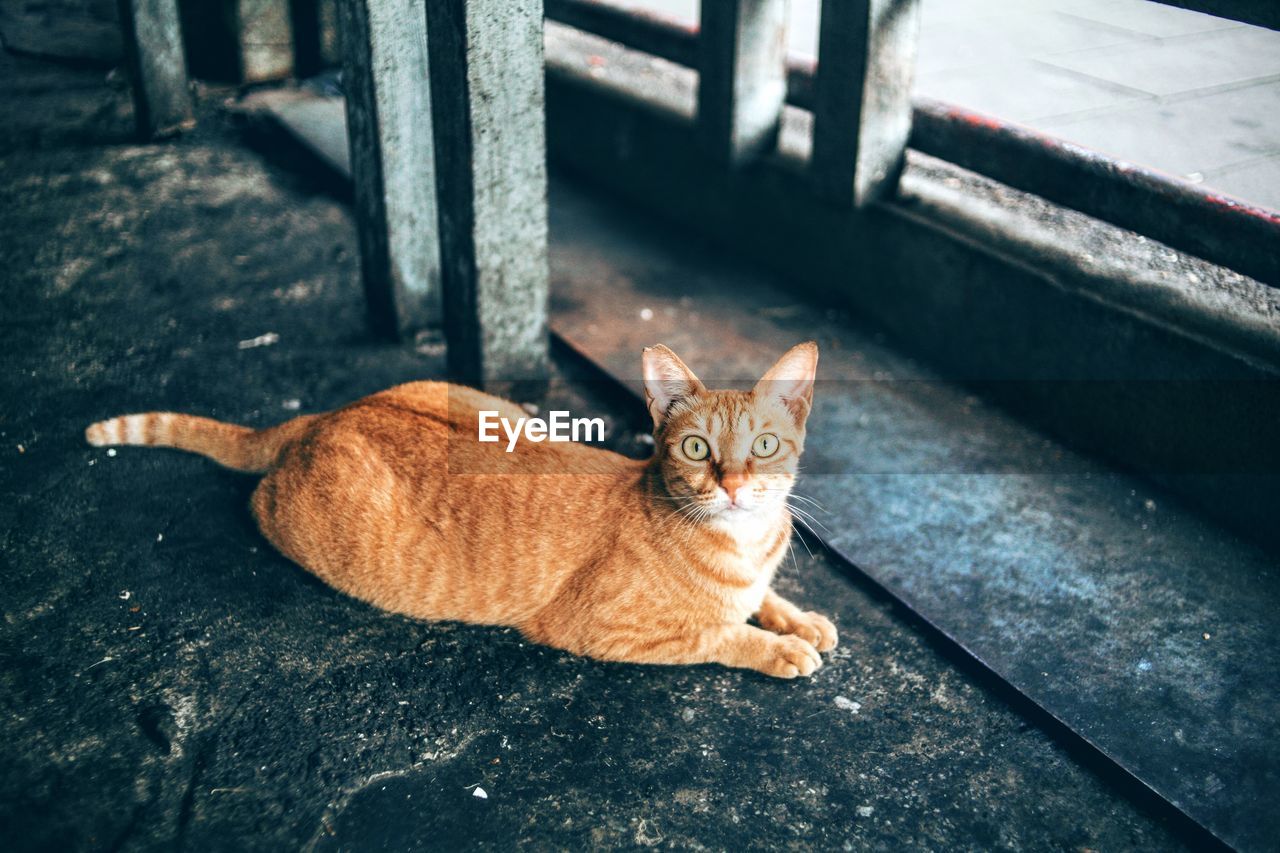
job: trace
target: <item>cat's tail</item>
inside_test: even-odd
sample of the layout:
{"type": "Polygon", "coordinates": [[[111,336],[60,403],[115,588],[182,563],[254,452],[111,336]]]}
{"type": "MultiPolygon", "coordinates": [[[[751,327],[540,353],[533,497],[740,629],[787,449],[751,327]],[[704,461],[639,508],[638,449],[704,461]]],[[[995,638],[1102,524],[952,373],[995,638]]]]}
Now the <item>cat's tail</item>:
{"type": "Polygon", "coordinates": [[[126,445],[169,447],[201,454],[231,469],[260,474],[270,468],[285,445],[302,434],[316,415],[305,415],[268,429],[258,430],[191,415],[166,412],[151,412],[120,416],[92,424],[85,431],[86,441],[93,446],[126,445]]]}

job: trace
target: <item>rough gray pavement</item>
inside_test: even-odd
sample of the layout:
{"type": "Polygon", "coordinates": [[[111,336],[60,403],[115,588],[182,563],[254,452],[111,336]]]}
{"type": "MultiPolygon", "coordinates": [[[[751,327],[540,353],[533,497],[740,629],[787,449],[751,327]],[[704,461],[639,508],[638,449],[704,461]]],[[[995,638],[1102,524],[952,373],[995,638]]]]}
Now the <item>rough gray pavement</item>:
{"type": "MultiPolygon", "coordinates": [[[[7,80],[44,74],[44,114],[0,138],[0,263],[5,343],[0,384],[0,590],[0,836],[6,849],[365,849],[632,846],[730,848],[1167,849],[1179,847],[1174,831],[1089,767],[913,624],[820,552],[810,557],[800,543],[779,584],[784,593],[834,616],[842,644],[813,678],[789,683],[710,666],[665,668],[596,663],[527,644],[511,630],[425,624],[375,611],[328,589],[272,551],[256,532],[245,505],[254,480],[173,451],[87,448],[81,431],[92,419],[160,407],[260,425],[335,405],[396,382],[438,374],[440,353],[378,343],[366,333],[350,214],[322,186],[278,169],[253,151],[204,103],[198,133],[156,146],[121,145],[90,101],[126,110],[108,86],[81,88],[68,76],[63,111],[54,69],[20,61],[7,80]]],[[[608,414],[616,447],[637,453],[636,412],[561,357],[554,394],[577,413],[608,414]]],[[[8,116],[33,109],[19,87],[7,86],[0,101],[8,116]]]]}

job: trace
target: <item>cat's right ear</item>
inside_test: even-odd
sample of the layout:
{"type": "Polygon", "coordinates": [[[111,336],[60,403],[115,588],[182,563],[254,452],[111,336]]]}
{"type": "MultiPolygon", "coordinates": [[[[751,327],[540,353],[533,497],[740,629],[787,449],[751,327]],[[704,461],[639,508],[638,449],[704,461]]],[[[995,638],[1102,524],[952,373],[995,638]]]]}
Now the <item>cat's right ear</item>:
{"type": "Polygon", "coordinates": [[[701,382],[673,351],[663,345],[659,344],[644,349],[642,355],[643,377],[647,404],[656,428],[662,426],[671,408],[678,400],[702,393],[705,389],[701,382]]]}

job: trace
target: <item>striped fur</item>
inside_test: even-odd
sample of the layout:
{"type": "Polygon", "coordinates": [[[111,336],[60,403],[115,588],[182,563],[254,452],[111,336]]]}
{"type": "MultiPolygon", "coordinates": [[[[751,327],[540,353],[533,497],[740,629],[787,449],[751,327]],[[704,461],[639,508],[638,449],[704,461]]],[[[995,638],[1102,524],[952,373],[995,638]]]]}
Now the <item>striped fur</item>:
{"type": "Polygon", "coordinates": [[[382,608],[426,619],[512,625],[533,641],[604,659],[657,663],[716,662],[784,677],[811,674],[837,637],[828,619],[797,608],[771,591],[769,583],[790,542],[792,517],[786,502],[802,450],[818,352],[812,343],[795,347],[749,392],[708,391],[671,351],[661,346],[644,351],[645,384],[655,424],[655,454],[643,463],[579,444],[521,443],[511,455],[501,445],[476,441],[480,409],[519,418],[519,406],[470,389],[429,381],[398,386],[327,414],[303,416],[262,431],[168,411],[128,415],[92,424],[85,432],[89,444],[170,447],[198,453],[236,470],[265,474],[252,497],[252,510],[264,535],[282,552],[333,587],[382,608]],[[690,435],[707,444],[708,454],[694,459],[682,449],[690,435]],[[774,437],[773,454],[752,450],[762,433],[774,437]]]}
{"type": "Polygon", "coordinates": [[[202,417],[169,412],[150,412],[120,416],[92,424],[84,431],[87,442],[94,446],[127,445],[169,447],[201,454],[231,469],[253,473],[265,473],[273,463],[284,444],[300,435],[316,416],[303,416],[269,429],[259,431],[202,417]]]}

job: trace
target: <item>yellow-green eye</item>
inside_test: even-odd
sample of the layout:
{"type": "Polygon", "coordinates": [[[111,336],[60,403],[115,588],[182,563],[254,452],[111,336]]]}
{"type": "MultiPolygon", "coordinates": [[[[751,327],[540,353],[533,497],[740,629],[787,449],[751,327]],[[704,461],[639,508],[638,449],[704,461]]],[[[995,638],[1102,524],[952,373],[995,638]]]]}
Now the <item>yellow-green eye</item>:
{"type": "Polygon", "coordinates": [[[769,433],[758,435],[754,441],[752,447],[752,453],[758,457],[765,458],[772,456],[777,452],[779,445],[779,441],[776,435],[769,433]]]}
{"type": "Polygon", "coordinates": [[[709,447],[705,439],[698,436],[690,436],[684,438],[681,447],[685,456],[694,461],[700,461],[706,459],[709,453],[709,447]]]}

